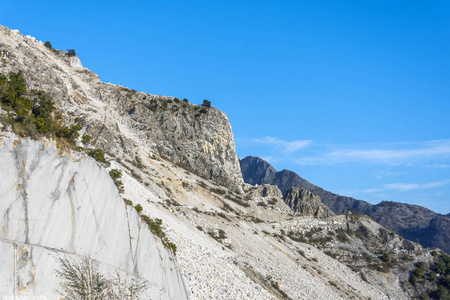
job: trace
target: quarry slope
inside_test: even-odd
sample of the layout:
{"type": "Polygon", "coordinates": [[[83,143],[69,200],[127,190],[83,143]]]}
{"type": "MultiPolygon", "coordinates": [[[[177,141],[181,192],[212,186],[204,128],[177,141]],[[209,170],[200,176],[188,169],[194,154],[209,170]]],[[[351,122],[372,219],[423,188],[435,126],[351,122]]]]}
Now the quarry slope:
{"type": "Polygon", "coordinates": [[[61,279],[56,276],[55,270],[61,270],[59,258],[77,259],[86,257],[105,273],[113,276],[117,271],[125,278],[140,278],[148,281],[149,287],[141,297],[151,299],[188,299],[184,284],[175,262],[173,254],[164,248],[161,243],[141,220],[133,207],[125,205],[107,172],[92,159],[78,154],[60,154],[53,144],[20,139],[12,134],[1,134],[0,139],[0,223],[2,227],[0,234],[1,261],[0,266],[0,295],[13,297],[22,296],[44,296],[51,300],[57,298],[61,279]]]}

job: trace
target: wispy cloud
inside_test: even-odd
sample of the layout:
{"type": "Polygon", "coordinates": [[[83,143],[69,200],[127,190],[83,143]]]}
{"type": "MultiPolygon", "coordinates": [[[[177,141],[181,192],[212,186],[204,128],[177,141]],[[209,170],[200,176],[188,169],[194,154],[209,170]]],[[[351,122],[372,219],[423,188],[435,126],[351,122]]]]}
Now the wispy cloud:
{"type": "Polygon", "coordinates": [[[426,165],[426,167],[431,168],[441,169],[445,169],[450,168],[450,164],[434,164],[430,165],[426,165]]]}
{"type": "Polygon", "coordinates": [[[280,138],[267,136],[262,138],[239,138],[235,141],[241,145],[266,145],[271,146],[285,153],[293,153],[310,145],[313,142],[310,140],[300,140],[286,141],[280,138]]]}
{"type": "Polygon", "coordinates": [[[382,171],[377,171],[375,175],[377,179],[382,179],[394,176],[398,176],[404,174],[401,172],[396,172],[384,170],[380,170],[382,171]]]}
{"type": "MultiPolygon", "coordinates": [[[[377,188],[357,189],[359,188],[351,189],[346,189],[339,191],[340,194],[352,197],[357,196],[363,197],[362,194],[373,194],[382,193],[391,190],[395,190],[401,192],[406,192],[416,190],[426,189],[430,189],[444,186],[450,183],[450,180],[442,180],[444,181],[439,181],[428,183],[421,184],[413,183],[400,183],[386,184],[381,188],[377,188]]],[[[438,196],[444,193],[443,192],[437,192],[433,195],[438,196]]]]}
{"type": "Polygon", "coordinates": [[[418,160],[424,160],[437,157],[442,158],[450,156],[450,140],[440,140],[436,141],[425,142],[418,144],[414,144],[408,145],[410,149],[391,149],[387,150],[383,149],[341,149],[327,152],[322,155],[297,159],[295,163],[302,165],[320,165],[335,164],[353,162],[364,162],[378,164],[389,164],[393,165],[404,164],[411,164],[418,160]]]}
{"type": "Polygon", "coordinates": [[[404,191],[408,191],[420,189],[427,189],[439,187],[446,185],[450,183],[450,180],[442,180],[444,181],[439,181],[428,183],[421,184],[413,183],[400,183],[388,184],[384,185],[385,188],[395,190],[404,191]]]}
{"type": "Polygon", "coordinates": [[[371,188],[369,189],[350,189],[342,190],[338,193],[342,194],[340,195],[351,196],[349,197],[361,194],[369,194],[376,193],[384,191],[384,189],[371,188]]]}

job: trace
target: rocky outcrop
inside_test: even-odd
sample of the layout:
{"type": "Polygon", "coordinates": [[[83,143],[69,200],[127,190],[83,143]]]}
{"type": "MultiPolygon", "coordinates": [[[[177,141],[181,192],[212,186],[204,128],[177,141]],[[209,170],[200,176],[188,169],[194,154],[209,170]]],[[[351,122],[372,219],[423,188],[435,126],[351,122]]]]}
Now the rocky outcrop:
{"type": "Polygon", "coordinates": [[[309,191],[301,188],[292,188],[285,192],[283,199],[285,203],[297,214],[304,216],[312,216],[320,218],[324,218],[335,215],[326,205],[324,205],[321,201],[319,196],[313,194],[309,191]]]}
{"type": "Polygon", "coordinates": [[[56,300],[60,279],[54,271],[62,268],[58,258],[73,260],[86,258],[107,277],[120,274],[121,278],[139,279],[148,282],[148,287],[142,295],[144,299],[188,299],[181,275],[175,263],[173,254],[164,248],[160,240],[154,237],[147,225],[142,222],[133,207],[125,205],[107,172],[92,159],[76,153],[61,154],[52,144],[20,139],[11,134],[0,135],[0,254],[0,295],[5,297],[38,296],[56,300]]]}
{"type": "Polygon", "coordinates": [[[93,146],[101,148],[111,157],[123,159],[133,159],[139,150],[150,156],[157,155],[178,164],[195,173],[216,183],[242,193],[243,182],[230,124],[226,115],[217,109],[193,104],[170,97],[157,96],[135,91],[121,86],[100,82],[99,77],[82,66],[78,58],[74,56],[69,57],[65,52],[48,48],[34,38],[22,36],[18,31],[11,31],[5,27],[0,26],[0,50],[8,51],[9,57],[1,59],[0,72],[4,74],[21,70],[29,88],[45,91],[53,98],[67,123],[73,122],[76,118],[84,125],[85,133],[91,135],[93,146]]]}
{"type": "Polygon", "coordinates": [[[277,185],[283,193],[292,187],[301,188],[305,189],[319,196],[323,203],[329,207],[332,211],[338,214],[349,213],[368,215],[380,224],[402,236],[413,241],[418,241],[423,247],[438,247],[450,254],[450,240],[442,238],[450,235],[450,226],[437,226],[437,224],[443,224],[448,223],[448,217],[440,215],[426,208],[416,205],[388,201],[384,201],[376,205],[349,197],[341,196],[325,190],[312,184],[293,172],[288,170],[284,170],[277,172],[270,164],[258,157],[253,157],[249,156],[240,160],[240,163],[244,181],[251,184],[270,184],[277,185]]]}

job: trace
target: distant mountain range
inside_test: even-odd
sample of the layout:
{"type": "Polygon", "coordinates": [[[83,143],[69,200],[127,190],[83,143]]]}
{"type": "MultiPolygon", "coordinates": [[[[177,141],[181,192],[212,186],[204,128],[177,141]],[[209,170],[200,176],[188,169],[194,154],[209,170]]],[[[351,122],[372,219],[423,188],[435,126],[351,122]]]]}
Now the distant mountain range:
{"type": "Polygon", "coordinates": [[[240,160],[241,171],[245,182],[253,185],[258,184],[269,184],[278,186],[283,194],[292,187],[303,188],[310,191],[320,197],[322,202],[328,206],[332,211],[338,214],[342,214],[350,212],[354,214],[363,214],[369,216],[382,225],[407,239],[418,242],[425,247],[437,247],[450,254],[450,214],[446,215],[441,215],[421,206],[396,202],[384,201],[376,205],[349,197],[341,196],[325,190],[307,181],[294,172],[289,170],[283,170],[279,172],[272,167],[269,163],[258,157],[248,156],[240,160]]]}

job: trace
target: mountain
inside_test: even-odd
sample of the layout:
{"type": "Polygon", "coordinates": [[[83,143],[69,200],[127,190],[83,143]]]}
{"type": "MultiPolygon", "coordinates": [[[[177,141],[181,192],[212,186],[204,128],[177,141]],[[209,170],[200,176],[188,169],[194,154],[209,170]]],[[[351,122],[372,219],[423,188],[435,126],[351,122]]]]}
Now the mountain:
{"type": "Polygon", "coordinates": [[[270,184],[278,186],[283,194],[292,187],[301,188],[305,189],[319,196],[322,202],[328,206],[334,213],[341,214],[351,212],[355,214],[363,214],[368,216],[387,228],[407,239],[418,242],[425,247],[438,247],[450,254],[450,221],[448,216],[443,216],[421,206],[396,202],[384,201],[376,205],[349,197],[341,196],[325,190],[312,184],[295,173],[288,170],[283,170],[278,172],[268,163],[261,158],[248,156],[240,160],[241,171],[245,182],[251,184],[270,184]]]}
{"type": "MultiPolygon", "coordinates": [[[[0,219],[0,283],[0,296],[5,299],[53,299],[60,295],[68,299],[81,297],[86,291],[73,290],[86,278],[97,299],[272,299],[406,299],[449,292],[444,284],[450,270],[441,265],[449,257],[439,251],[426,249],[391,232],[369,218],[361,215],[334,215],[326,211],[318,196],[304,190],[292,190],[291,196],[284,198],[279,188],[272,185],[253,186],[244,182],[235,149],[231,127],[226,114],[208,105],[197,105],[170,96],[158,96],[103,82],[91,71],[85,68],[74,52],[60,51],[31,37],[0,26],[0,219]]],[[[443,225],[436,222],[435,229],[443,225]]]]}

